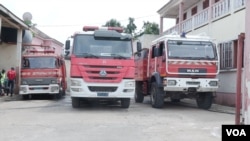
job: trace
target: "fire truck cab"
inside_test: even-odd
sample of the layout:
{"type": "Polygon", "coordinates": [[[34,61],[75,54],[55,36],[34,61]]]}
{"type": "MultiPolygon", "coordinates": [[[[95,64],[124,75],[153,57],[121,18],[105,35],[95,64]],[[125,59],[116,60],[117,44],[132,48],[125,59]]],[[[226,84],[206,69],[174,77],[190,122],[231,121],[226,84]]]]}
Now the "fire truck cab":
{"type": "Polygon", "coordinates": [[[66,87],[67,89],[66,75],[66,71],[65,62],[63,56],[55,53],[55,51],[50,47],[39,45],[29,45],[24,47],[24,50],[22,55],[21,78],[21,82],[19,92],[20,95],[22,95],[23,99],[28,99],[30,95],[39,94],[46,94],[53,95],[57,98],[61,98],[60,97],[65,95],[66,87]]]}
{"type": "Polygon", "coordinates": [[[135,71],[136,87],[135,102],[143,102],[144,96],[150,95],[152,107],[157,108],[162,108],[164,105],[164,98],[170,98],[174,102],[178,102],[184,98],[195,98],[199,108],[208,109],[211,107],[215,93],[218,88],[218,81],[217,75],[219,72],[219,58],[214,40],[207,36],[203,35],[194,36],[188,35],[190,36],[173,34],[174,35],[165,35],[153,41],[151,47],[142,49],[140,45],[139,45],[135,54],[135,64],[136,68],[135,71]]]}
{"type": "MultiPolygon", "coordinates": [[[[70,62],[70,93],[72,101],[72,107],[77,108],[79,107],[81,102],[86,101],[97,100],[108,101],[112,100],[119,101],[122,108],[129,108],[130,103],[130,99],[134,97],[135,84],[134,75],[134,69],[135,71],[132,42],[132,38],[130,34],[122,33],[123,29],[116,27],[104,27],[88,26],[84,26],[82,32],[77,32],[72,36],[73,42],[71,51],[70,62]]],[[[65,44],[66,44],[66,49],[70,50],[71,45],[68,39],[65,44]]]]}

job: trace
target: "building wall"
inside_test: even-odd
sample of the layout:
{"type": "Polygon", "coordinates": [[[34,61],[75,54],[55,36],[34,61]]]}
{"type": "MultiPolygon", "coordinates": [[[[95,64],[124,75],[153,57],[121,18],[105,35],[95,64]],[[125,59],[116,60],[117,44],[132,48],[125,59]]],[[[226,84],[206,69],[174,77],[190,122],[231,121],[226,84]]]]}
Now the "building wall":
{"type": "MultiPolygon", "coordinates": [[[[232,3],[231,4],[231,11],[222,17],[215,19],[210,19],[208,23],[195,29],[193,29],[186,34],[188,34],[195,35],[203,33],[205,33],[209,36],[213,38],[214,38],[217,43],[221,43],[236,40],[238,39],[238,35],[245,32],[245,22],[246,12],[245,8],[237,9],[237,11],[233,11],[233,7],[232,3]]],[[[215,102],[216,103],[228,105],[233,106],[235,105],[236,81],[236,68],[220,71],[220,73],[218,77],[220,80],[220,86],[218,90],[217,95],[215,102]]],[[[183,14],[187,12],[187,19],[186,21],[191,18],[193,18],[191,14],[191,9],[196,6],[191,7],[185,11],[183,11],[183,14]]],[[[203,10],[202,5],[203,1],[201,1],[196,5],[197,7],[197,14],[203,10]]],[[[237,2],[232,0],[230,2],[237,2]]]]}
{"type": "Polygon", "coordinates": [[[246,36],[245,42],[244,59],[244,64],[245,68],[244,75],[244,84],[243,82],[244,89],[242,97],[243,97],[242,104],[243,105],[242,109],[243,109],[242,113],[244,120],[244,124],[250,124],[250,38],[249,40],[250,32],[250,17],[249,19],[250,13],[250,1],[248,0],[246,2],[246,15],[245,20],[246,18],[245,24],[246,28],[246,32],[245,36],[246,36]]]}
{"type": "Polygon", "coordinates": [[[244,9],[237,12],[212,22],[211,23],[196,29],[189,33],[187,34],[199,34],[204,32],[205,33],[215,39],[216,39],[217,42],[221,42],[237,39],[239,34],[245,32],[245,11],[244,9]]]}
{"type": "Polygon", "coordinates": [[[17,61],[18,59],[16,53],[17,55],[17,45],[15,44],[8,44],[2,43],[0,46],[0,69],[4,69],[7,70],[11,68],[12,67],[17,67],[17,61]]]}
{"type": "Polygon", "coordinates": [[[142,44],[142,48],[149,48],[151,46],[151,42],[157,38],[159,37],[159,35],[145,34],[142,35],[142,36],[137,39],[138,40],[133,41],[133,52],[137,52],[136,43],[138,41],[140,41],[142,44]]]}
{"type": "MultiPolygon", "coordinates": [[[[196,29],[195,29],[188,33],[189,34],[198,34],[205,33],[209,36],[213,38],[214,38],[217,43],[225,42],[238,39],[238,35],[245,32],[245,16],[246,12],[244,8],[242,10],[234,12],[225,16],[224,17],[211,22],[211,23],[196,29]]],[[[236,69],[232,69],[230,70],[220,71],[220,73],[218,77],[220,80],[220,86],[217,92],[217,96],[215,100],[215,104],[216,103],[224,105],[235,106],[236,82],[236,69]]],[[[199,7],[198,10],[199,12],[199,7]]],[[[242,83],[243,85],[243,80],[242,83]]],[[[243,91],[243,86],[242,89],[243,91]]]]}

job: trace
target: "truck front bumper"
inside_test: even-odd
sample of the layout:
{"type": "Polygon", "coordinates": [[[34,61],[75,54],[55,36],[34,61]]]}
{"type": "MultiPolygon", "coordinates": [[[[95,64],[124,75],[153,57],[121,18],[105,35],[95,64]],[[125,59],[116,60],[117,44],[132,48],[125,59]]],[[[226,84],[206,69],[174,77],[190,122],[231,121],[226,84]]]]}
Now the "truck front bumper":
{"type": "Polygon", "coordinates": [[[132,98],[134,97],[135,89],[135,81],[132,79],[128,79],[123,80],[119,83],[86,83],[83,79],[71,78],[70,91],[71,98],[72,97],[92,98],[132,98]]]}
{"type": "Polygon", "coordinates": [[[59,85],[57,84],[52,84],[48,85],[20,85],[19,95],[20,93],[20,95],[35,94],[58,94],[59,92],[59,85]]]}
{"type": "Polygon", "coordinates": [[[195,79],[189,78],[164,78],[163,82],[164,86],[164,91],[171,91],[188,92],[213,92],[217,91],[219,83],[219,81],[218,79],[204,78],[199,78],[195,79]]]}

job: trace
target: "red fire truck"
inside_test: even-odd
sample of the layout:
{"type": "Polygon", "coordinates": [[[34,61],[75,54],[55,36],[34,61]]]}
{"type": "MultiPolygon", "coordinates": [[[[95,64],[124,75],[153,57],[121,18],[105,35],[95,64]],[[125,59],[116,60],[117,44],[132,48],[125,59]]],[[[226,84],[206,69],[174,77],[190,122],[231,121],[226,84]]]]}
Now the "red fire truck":
{"type": "Polygon", "coordinates": [[[66,87],[67,89],[66,75],[66,71],[65,62],[63,57],[61,54],[55,53],[54,49],[48,46],[36,45],[28,45],[23,47],[24,49],[22,56],[22,59],[21,64],[22,62],[21,71],[21,82],[19,92],[20,95],[22,95],[23,99],[29,99],[30,94],[31,95],[38,94],[47,94],[54,95],[56,99],[57,98],[61,98],[60,97],[65,95],[66,87]]]}
{"type": "MultiPolygon", "coordinates": [[[[88,26],[84,26],[82,32],[75,33],[72,37],[73,42],[72,46],[72,50],[70,58],[70,93],[72,101],[72,107],[76,108],[80,106],[80,102],[83,100],[112,100],[121,101],[121,108],[129,108],[130,103],[130,99],[134,97],[135,88],[134,71],[134,61],[131,35],[123,33],[123,29],[116,27],[104,27],[88,26]]],[[[69,50],[71,45],[70,40],[67,40],[65,48],[69,50]]]]}
{"type": "Polygon", "coordinates": [[[218,81],[217,75],[219,72],[219,59],[216,46],[213,40],[208,37],[203,35],[197,36],[186,36],[185,34],[181,35],[165,35],[153,41],[151,47],[141,49],[141,43],[138,43],[137,50],[138,50],[135,54],[135,70],[136,88],[135,101],[139,103],[143,102],[145,96],[150,95],[152,107],[157,108],[162,108],[164,105],[164,99],[167,98],[174,102],[178,102],[184,98],[195,98],[199,108],[208,109],[211,107],[215,93],[218,88],[218,81]]]}

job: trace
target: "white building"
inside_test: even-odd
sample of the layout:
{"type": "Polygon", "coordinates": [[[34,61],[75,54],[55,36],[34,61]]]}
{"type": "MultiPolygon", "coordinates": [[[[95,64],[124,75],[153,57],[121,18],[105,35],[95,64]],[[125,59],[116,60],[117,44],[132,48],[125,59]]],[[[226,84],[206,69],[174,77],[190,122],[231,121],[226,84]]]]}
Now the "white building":
{"type": "MultiPolygon", "coordinates": [[[[161,34],[169,34],[175,31],[179,33],[185,32],[188,34],[196,34],[205,33],[216,40],[218,44],[218,48],[220,56],[220,72],[219,76],[220,82],[220,86],[217,92],[217,96],[215,99],[215,103],[224,105],[233,106],[237,106],[240,100],[236,99],[237,93],[242,93],[244,99],[245,92],[244,85],[246,85],[244,81],[245,75],[247,73],[244,67],[244,56],[237,60],[237,53],[239,53],[238,49],[244,46],[244,40],[246,28],[246,4],[247,0],[171,0],[157,11],[160,16],[160,28],[161,34]],[[170,19],[176,19],[176,25],[169,29],[163,32],[164,24],[165,26],[164,20],[165,18],[170,19]],[[242,66],[238,67],[238,71],[237,70],[237,63],[239,64],[243,61],[242,66]],[[236,72],[238,72],[242,72],[242,74],[236,72]]],[[[243,110],[247,104],[246,104],[245,100],[242,100],[242,104],[243,110]]]]}

